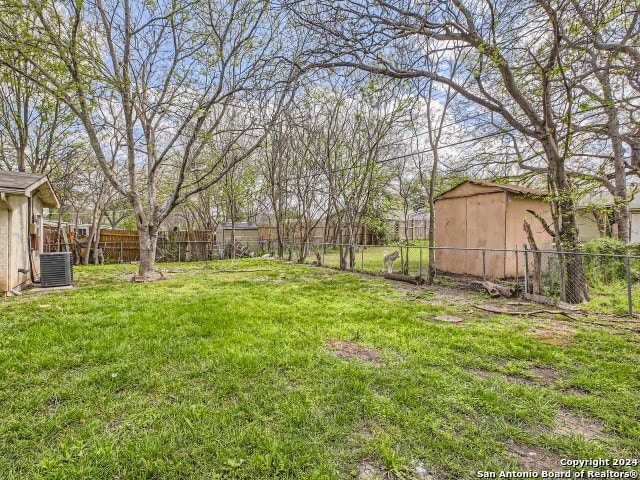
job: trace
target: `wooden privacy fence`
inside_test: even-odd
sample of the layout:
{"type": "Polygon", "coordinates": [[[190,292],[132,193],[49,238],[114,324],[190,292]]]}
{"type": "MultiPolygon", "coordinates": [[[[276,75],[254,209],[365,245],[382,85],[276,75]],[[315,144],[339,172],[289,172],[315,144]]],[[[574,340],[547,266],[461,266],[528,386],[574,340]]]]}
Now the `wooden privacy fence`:
{"type": "MultiPolygon", "coordinates": [[[[213,246],[213,234],[209,231],[174,231],[160,233],[157,243],[156,259],[160,261],[180,261],[207,260],[212,258],[213,246]]],[[[100,246],[104,249],[105,261],[123,263],[139,261],[140,255],[139,235],[137,231],[129,230],[120,230],[102,229],[100,235],[100,246]]]]}
{"type": "Polygon", "coordinates": [[[124,263],[129,262],[138,261],[140,257],[139,236],[137,231],[131,230],[123,230],[101,229],[100,234],[100,244],[104,249],[104,253],[105,261],[124,263]]]}

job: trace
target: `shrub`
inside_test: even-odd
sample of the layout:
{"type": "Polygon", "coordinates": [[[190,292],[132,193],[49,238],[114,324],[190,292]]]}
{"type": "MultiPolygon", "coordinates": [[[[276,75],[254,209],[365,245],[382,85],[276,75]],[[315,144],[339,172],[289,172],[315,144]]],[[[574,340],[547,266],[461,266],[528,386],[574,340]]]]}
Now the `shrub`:
{"type": "Polygon", "coordinates": [[[601,237],[590,241],[585,244],[585,252],[594,255],[587,255],[585,259],[586,272],[589,280],[593,282],[603,282],[607,283],[616,280],[624,280],[626,277],[626,266],[624,258],[620,257],[598,256],[601,255],[625,255],[629,254],[634,255],[640,253],[640,244],[628,244],[624,242],[607,237],[601,237]]]}

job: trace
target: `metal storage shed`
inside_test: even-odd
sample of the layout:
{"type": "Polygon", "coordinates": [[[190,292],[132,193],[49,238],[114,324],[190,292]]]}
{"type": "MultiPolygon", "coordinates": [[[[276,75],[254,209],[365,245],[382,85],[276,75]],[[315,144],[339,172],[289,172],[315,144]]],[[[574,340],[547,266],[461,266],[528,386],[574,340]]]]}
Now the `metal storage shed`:
{"type": "Polygon", "coordinates": [[[531,226],[538,247],[549,247],[553,238],[546,232],[541,224],[528,210],[533,210],[552,225],[550,205],[545,201],[546,192],[519,186],[475,181],[466,181],[435,198],[435,241],[437,247],[451,247],[451,249],[437,249],[436,254],[436,268],[441,271],[459,274],[482,276],[484,272],[488,277],[499,278],[513,277],[523,272],[524,257],[520,255],[517,261],[515,253],[488,251],[492,249],[512,250],[522,248],[528,241],[522,222],[527,220],[531,226]],[[486,249],[483,259],[482,249],[486,249]]]}

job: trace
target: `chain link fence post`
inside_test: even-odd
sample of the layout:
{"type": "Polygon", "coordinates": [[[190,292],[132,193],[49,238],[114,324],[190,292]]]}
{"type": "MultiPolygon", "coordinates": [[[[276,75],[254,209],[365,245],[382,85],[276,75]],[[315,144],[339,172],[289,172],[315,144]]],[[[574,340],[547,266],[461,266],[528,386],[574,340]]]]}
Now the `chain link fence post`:
{"type": "Polygon", "coordinates": [[[516,266],[515,285],[517,286],[519,282],[519,253],[517,245],[515,247],[515,262],[516,266]]]}
{"type": "Polygon", "coordinates": [[[483,278],[483,282],[487,281],[486,280],[486,250],[483,249],[482,252],[482,264],[483,278]]]}
{"type": "Polygon", "coordinates": [[[529,284],[528,286],[529,278],[529,274],[528,269],[529,265],[528,258],[528,249],[526,245],[524,245],[524,292],[525,294],[529,293],[529,284]]]}

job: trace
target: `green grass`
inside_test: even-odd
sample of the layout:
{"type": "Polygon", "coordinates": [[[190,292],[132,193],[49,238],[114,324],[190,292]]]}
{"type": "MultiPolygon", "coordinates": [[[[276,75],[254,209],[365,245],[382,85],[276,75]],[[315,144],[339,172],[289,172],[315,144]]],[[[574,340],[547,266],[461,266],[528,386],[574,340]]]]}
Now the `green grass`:
{"type": "MultiPolygon", "coordinates": [[[[356,256],[355,270],[373,273],[380,273],[382,270],[382,260],[385,252],[390,253],[397,250],[402,250],[405,256],[408,248],[399,246],[368,246],[366,247],[359,247],[356,252],[356,256]]],[[[411,246],[408,250],[408,274],[413,275],[426,274],[428,266],[428,246],[421,247],[411,246]]],[[[335,268],[339,268],[340,264],[339,253],[339,249],[333,248],[324,253],[324,265],[335,268]]],[[[401,270],[401,261],[399,258],[394,264],[394,272],[399,273],[401,270]]],[[[308,259],[309,263],[316,258],[312,254],[308,259]]]]}
{"type": "Polygon", "coordinates": [[[537,338],[530,328],[550,328],[547,319],[481,315],[464,303],[437,304],[429,294],[411,298],[379,279],[273,261],[246,261],[164,266],[173,278],[150,284],[129,284],[134,265],[76,268],[79,289],[7,299],[0,304],[0,476],[5,479],[279,478],[351,479],[363,458],[388,471],[411,478],[411,462],[420,461],[440,479],[476,478],[475,471],[518,468],[508,451],[509,442],[527,444],[565,458],[640,457],[640,346],[637,335],[600,328],[579,328],[568,342],[537,338]],[[602,423],[606,437],[596,440],[551,433],[555,416],[561,408],[602,423]],[[331,340],[349,341],[381,351],[382,365],[337,357],[326,349],[331,340]],[[543,385],[510,381],[503,374],[529,376],[531,366],[553,367],[561,377],[556,383],[543,385]],[[463,327],[432,320],[442,314],[463,316],[463,327]],[[270,271],[217,273],[218,269],[266,269],[270,271]],[[473,375],[479,369],[495,373],[491,376],[473,375]]]}

